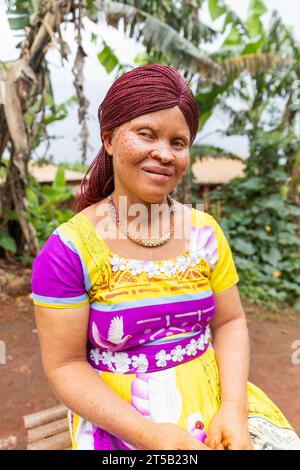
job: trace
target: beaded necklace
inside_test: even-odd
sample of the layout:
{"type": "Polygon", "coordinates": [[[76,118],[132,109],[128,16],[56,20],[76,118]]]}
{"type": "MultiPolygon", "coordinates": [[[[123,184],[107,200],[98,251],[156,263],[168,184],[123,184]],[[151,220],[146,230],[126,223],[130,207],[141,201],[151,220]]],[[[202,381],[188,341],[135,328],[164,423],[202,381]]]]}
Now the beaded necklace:
{"type": "MultiPolygon", "coordinates": [[[[171,236],[174,232],[175,216],[176,210],[174,201],[172,197],[168,194],[167,199],[168,205],[170,210],[170,214],[173,214],[173,221],[171,221],[170,226],[169,232],[164,237],[157,239],[145,239],[138,237],[131,232],[126,230],[126,234],[129,239],[138,244],[147,247],[155,247],[160,246],[164,244],[170,240],[171,236]]],[[[108,198],[109,208],[112,216],[116,222],[120,226],[118,227],[123,227],[124,224],[120,221],[119,215],[117,213],[113,198],[111,195],[108,198]]]]}

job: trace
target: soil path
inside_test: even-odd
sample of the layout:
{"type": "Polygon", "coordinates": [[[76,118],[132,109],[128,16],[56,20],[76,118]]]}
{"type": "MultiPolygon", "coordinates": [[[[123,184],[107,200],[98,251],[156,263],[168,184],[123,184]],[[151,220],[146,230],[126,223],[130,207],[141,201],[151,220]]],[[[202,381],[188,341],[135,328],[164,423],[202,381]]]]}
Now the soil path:
{"type": "MultiPolygon", "coordinates": [[[[0,365],[1,378],[0,397],[1,420],[0,435],[0,448],[25,449],[25,433],[22,416],[57,404],[57,400],[48,386],[42,370],[38,339],[30,294],[14,298],[4,295],[0,295],[0,339],[6,343],[6,355],[7,361],[5,365],[0,365]]],[[[300,316],[290,312],[284,312],[280,316],[261,308],[243,301],[249,327],[251,342],[251,362],[250,381],[262,388],[284,413],[284,414],[300,435],[300,365],[293,364],[292,359],[293,350],[292,346],[295,341],[300,339],[300,316]]]]}

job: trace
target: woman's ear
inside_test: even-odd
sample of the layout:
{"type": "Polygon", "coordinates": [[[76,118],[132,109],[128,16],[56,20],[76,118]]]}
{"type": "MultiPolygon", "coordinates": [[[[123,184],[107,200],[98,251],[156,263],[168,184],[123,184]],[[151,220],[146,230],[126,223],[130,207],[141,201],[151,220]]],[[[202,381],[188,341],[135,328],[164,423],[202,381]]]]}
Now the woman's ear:
{"type": "Polygon", "coordinates": [[[113,155],[113,148],[112,144],[113,134],[114,134],[113,130],[104,130],[102,134],[103,144],[107,153],[111,156],[113,155]]]}

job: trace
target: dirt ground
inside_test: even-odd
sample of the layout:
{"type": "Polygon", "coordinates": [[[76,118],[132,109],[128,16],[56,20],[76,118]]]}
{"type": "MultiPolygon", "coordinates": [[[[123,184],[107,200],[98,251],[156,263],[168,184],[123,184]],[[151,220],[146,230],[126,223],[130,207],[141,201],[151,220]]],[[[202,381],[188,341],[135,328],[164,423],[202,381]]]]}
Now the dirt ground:
{"type": "MultiPolygon", "coordinates": [[[[3,292],[0,296],[0,339],[6,343],[6,364],[0,364],[1,385],[0,390],[0,411],[1,415],[0,438],[0,449],[25,449],[25,432],[22,417],[27,414],[56,405],[58,401],[49,387],[43,374],[36,328],[31,297],[28,293],[14,299],[3,292]]],[[[300,365],[292,364],[292,355],[294,351],[292,345],[295,340],[300,340],[300,315],[290,310],[275,314],[262,307],[254,306],[243,300],[244,308],[246,312],[251,341],[251,367],[249,380],[261,388],[277,405],[283,412],[296,431],[300,434],[300,365]]]]}

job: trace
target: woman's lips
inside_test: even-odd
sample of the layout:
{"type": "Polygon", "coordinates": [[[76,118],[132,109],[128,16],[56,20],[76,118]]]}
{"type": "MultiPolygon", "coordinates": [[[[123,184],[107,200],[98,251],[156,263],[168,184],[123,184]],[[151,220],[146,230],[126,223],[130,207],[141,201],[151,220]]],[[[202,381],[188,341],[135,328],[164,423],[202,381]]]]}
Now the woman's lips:
{"type": "Polygon", "coordinates": [[[160,174],[148,171],[142,169],[143,173],[151,179],[155,181],[162,182],[168,181],[171,177],[171,175],[168,175],[160,174]]]}
{"type": "Polygon", "coordinates": [[[163,167],[158,165],[149,164],[141,168],[144,173],[150,178],[155,181],[163,182],[168,180],[172,175],[173,174],[173,170],[171,168],[167,167],[163,167]]]}

